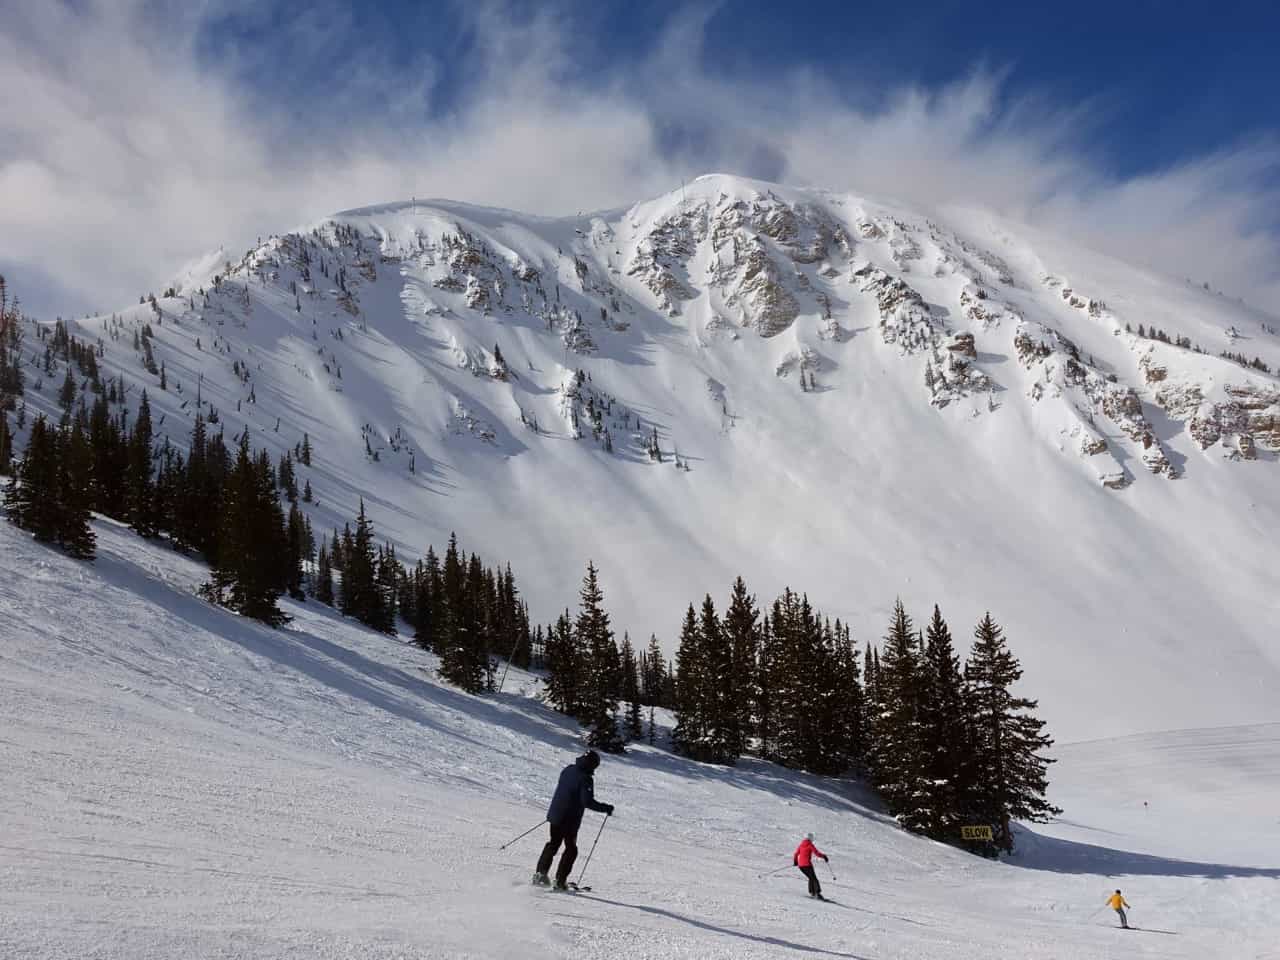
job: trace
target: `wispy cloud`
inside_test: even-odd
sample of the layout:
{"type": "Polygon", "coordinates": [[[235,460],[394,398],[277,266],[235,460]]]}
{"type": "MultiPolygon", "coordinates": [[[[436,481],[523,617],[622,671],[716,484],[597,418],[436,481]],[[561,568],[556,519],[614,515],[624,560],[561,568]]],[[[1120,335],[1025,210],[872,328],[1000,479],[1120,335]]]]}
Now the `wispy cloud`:
{"type": "Polygon", "coordinates": [[[1191,161],[1122,181],[1090,159],[1091,115],[1106,106],[1014,98],[1000,71],[984,68],[938,89],[899,89],[887,95],[837,88],[813,69],[768,76],[719,76],[706,68],[701,40],[713,7],[692,6],[674,15],[658,42],[623,65],[589,74],[577,68],[578,26],[555,14],[519,15],[500,4],[466,8],[467,80],[445,111],[432,103],[441,66],[427,54],[393,61],[360,35],[340,5],[322,3],[271,28],[269,48],[227,37],[210,47],[210,25],[234,17],[266,16],[263,7],[227,0],[169,7],[139,0],[10,5],[0,43],[0,85],[10,106],[0,116],[0,258],[40,288],[36,304],[71,311],[112,308],[164,283],[182,264],[223,244],[238,251],[259,236],[365,203],[410,196],[447,196],[548,214],[614,206],[670,189],[683,177],[713,169],[900,198],[908,202],[977,204],[1065,233],[1115,255],[1201,279],[1280,313],[1280,198],[1274,188],[1280,152],[1272,141],[1227,145],[1191,161]],[[264,57],[279,59],[280,69],[263,70],[264,57]]]}

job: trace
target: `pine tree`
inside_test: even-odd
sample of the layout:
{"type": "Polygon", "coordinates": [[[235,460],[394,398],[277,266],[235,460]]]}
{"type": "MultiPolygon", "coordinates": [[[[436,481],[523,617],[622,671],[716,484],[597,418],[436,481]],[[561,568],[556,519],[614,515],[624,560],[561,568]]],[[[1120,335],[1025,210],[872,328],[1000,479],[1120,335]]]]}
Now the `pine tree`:
{"type": "Polygon", "coordinates": [[[219,519],[217,561],[206,592],[212,599],[246,616],[277,626],[288,619],[278,607],[277,601],[281,592],[280,559],[285,540],[280,520],[280,511],[273,487],[265,483],[260,466],[250,458],[248,435],[246,430],[241,437],[235,463],[225,482],[222,514],[219,519]]]}
{"type": "Polygon", "coordinates": [[[624,640],[620,652],[622,667],[621,699],[627,703],[626,720],[626,735],[629,740],[637,740],[642,736],[641,699],[637,658],[628,636],[624,633],[624,640]]]}
{"type": "Polygon", "coordinates": [[[558,711],[573,716],[580,715],[581,689],[583,671],[582,659],[577,648],[567,609],[547,631],[544,654],[547,673],[547,698],[558,711]]]}
{"type": "Polygon", "coordinates": [[[975,628],[975,641],[965,668],[968,705],[973,719],[973,777],[970,810],[997,828],[997,845],[1008,851],[1013,849],[1013,836],[1008,824],[1012,818],[1041,822],[1061,812],[1046,800],[1047,768],[1053,761],[1040,753],[1053,745],[1052,739],[1043,733],[1044,723],[1033,715],[1038,702],[1012,695],[1011,688],[1022,676],[1022,668],[1007,647],[1002,629],[993,622],[988,612],[975,628]]]}
{"type": "Polygon", "coordinates": [[[651,634],[647,649],[643,656],[642,671],[643,702],[650,706],[670,706],[665,700],[667,682],[664,656],[655,634],[651,634]]]}
{"type": "Polygon", "coordinates": [[[484,671],[475,654],[478,647],[472,598],[468,589],[468,570],[457,545],[456,536],[451,535],[443,566],[442,583],[443,620],[437,633],[436,650],[440,657],[440,673],[443,678],[469,692],[477,693],[484,689],[485,681],[484,671]]]}
{"type": "Polygon", "coordinates": [[[707,759],[714,763],[733,764],[739,755],[737,748],[741,741],[738,725],[739,711],[734,683],[735,678],[732,646],[716,611],[710,595],[705,595],[699,622],[701,637],[704,709],[707,743],[707,759]]]}
{"type": "Polygon", "coordinates": [[[957,839],[959,825],[965,820],[967,804],[967,766],[971,753],[967,735],[969,727],[961,669],[947,625],[936,604],[927,631],[923,667],[925,692],[921,716],[921,744],[924,754],[924,785],[926,793],[924,831],[936,839],[957,839]]]}
{"type": "Polygon", "coordinates": [[[57,542],[62,528],[61,507],[59,500],[59,459],[57,432],[48,425],[43,415],[38,415],[33,422],[25,454],[14,471],[14,479],[7,492],[6,499],[10,520],[19,527],[31,533],[38,542],[57,542]]]}
{"type": "Polygon", "coordinates": [[[287,537],[288,547],[284,572],[284,586],[291,598],[300,601],[304,600],[305,596],[302,586],[303,582],[303,564],[311,559],[307,546],[304,519],[295,502],[290,508],[287,523],[287,537]]]}
{"type": "Polygon", "coordinates": [[[421,577],[416,592],[415,643],[427,651],[433,649],[438,627],[444,622],[440,563],[432,547],[428,546],[421,577]]]}
{"type": "Polygon", "coordinates": [[[316,585],[315,596],[318,601],[330,607],[334,606],[335,598],[333,576],[329,552],[326,546],[322,544],[319,551],[317,562],[316,585]]]}
{"type": "Polygon", "coordinates": [[[64,430],[59,444],[61,454],[58,475],[58,497],[60,509],[59,541],[73,558],[92,560],[95,555],[96,536],[90,525],[92,454],[81,422],[78,418],[68,430],[64,430]]]}
{"type": "Polygon", "coordinates": [[[921,744],[920,718],[922,693],[920,655],[910,618],[899,599],[895,604],[893,618],[877,673],[877,689],[880,712],[875,725],[875,738],[872,766],[874,780],[890,811],[904,827],[914,831],[922,830],[926,820],[924,788],[924,760],[921,744]]]}
{"type": "Polygon", "coordinates": [[[729,603],[724,616],[723,627],[731,655],[732,693],[735,711],[733,735],[728,747],[735,757],[746,753],[748,736],[752,728],[756,698],[757,662],[759,643],[759,614],[754,597],[748,593],[744,580],[739,576],[734,582],[729,603]]]}
{"type": "Polygon", "coordinates": [[[708,754],[707,733],[705,660],[702,647],[702,635],[694,608],[691,603],[687,608],[678,643],[675,668],[676,694],[674,709],[676,723],[672,736],[674,748],[684,755],[701,760],[708,754]]]}
{"type": "Polygon", "coordinates": [[[69,411],[73,405],[75,401],[77,391],[76,384],[71,364],[67,364],[66,376],[59,392],[59,402],[63,409],[69,411]]]}
{"type": "Polygon", "coordinates": [[[9,425],[6,412],[0,406],[0,476],[9,474],[12,468],[13,448],[12,434],[9,425]]]}
{"type": "Polygon", "coordinates": [[[152,474],[152,429],[150,407],[147,393],[144,389],[128,444],[127,479],[129,522],[132,529],[142,537],[155,537],[158,532],[156,520],[152,474]]]}
{"type": "Polygon", "coordinates": [[[598,582],[598,575],[593,563],[589,562],[580,593],[580,611],[574,626],[577,643],[584,653],[585,669],[582,688],[582,720],[589,728],[587,740],[592,747],[610,752],[622,752],[622,744],[617,727],[617,700],[615,694],[617,688],[618,656],[609,617],[603,607],[603,595],[598,582]]]}

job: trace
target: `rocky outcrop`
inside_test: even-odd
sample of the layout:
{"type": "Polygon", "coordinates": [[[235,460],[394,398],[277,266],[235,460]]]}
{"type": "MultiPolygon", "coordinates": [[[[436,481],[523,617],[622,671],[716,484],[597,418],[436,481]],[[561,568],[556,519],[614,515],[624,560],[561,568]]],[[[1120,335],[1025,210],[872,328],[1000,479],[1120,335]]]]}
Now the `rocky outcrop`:
{"type": "MultiPolygon", "coordinates": [[[[1075,343],[1054,329],[1038,322],[1021,321],[1014,335],[1013,345],[1020,362],[1029,370],[1040,369],[1041,377],[1031,388],[1032,399],[1075,397],[1072,414],[1084,436],[1080,448],[1082,456],[1092,457],[1107,451],[1107,445],[1093,424],[1094,412],[1102,412],[1129,440],[1142,445],[1141,460],[1152,474],[1174,477],[1177,473],[1144,414],[1142,400],[1135,388],[1119,383],[1114,375],[1104,374],[1082,355],[1075,343]]],[[[1104,484],[1113,488],[1114,470],[1100,475],[1104,484]]]]}
{"type": "Polygon", "coordinates": [[[898,345],[903,352],[909,354],[918,353],[935,346],[943,329],[940,322],[936,322],[923,298],[901,278],[893,277],[881,269],[869,265],[854,272],[853,277],[861,292],[875,296],[880,316],[880,329],[884,342],[898,345]]]}
{"type": "Polygon", "coordinates": [[[741,306],[743,325],[752,326],[762,337],[772,337],[790,327],[799,314],[799,305],[795,297],[782,281],[779,269],[763,243],[755,238],[745,254],[738,282],[728,292],[726,303],[741,306]]]}

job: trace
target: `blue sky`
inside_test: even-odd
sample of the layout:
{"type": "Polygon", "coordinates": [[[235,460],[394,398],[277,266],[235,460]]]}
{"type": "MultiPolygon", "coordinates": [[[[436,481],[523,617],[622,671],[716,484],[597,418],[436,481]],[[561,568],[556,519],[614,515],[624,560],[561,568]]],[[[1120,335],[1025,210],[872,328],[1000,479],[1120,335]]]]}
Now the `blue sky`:
{"type": "Polygon", "coordinates": [[[0,227],[0,267],[37,313],[108,309],[166,281],[183,263],[224,243],[231,249],[334,210],[413,194],[446,196],[550,213],[621,204],[672,188],[680,179],[713,169],[896,197],[923,205],[959,202],[987,206],[1123,256],[1201,277],[1280,312],[1280,69],[1275,65],[1280,13],[1272,5],[1217,2],[851,4],[847,2],[676,4],[642,0],[565,4],[204,0],[200,5],[167,0],[0,0],[0,84],[15,95],[0,117],[0,227]]]}
{"type": "MultiPolygon", "coordinates": [[[[1002,74],[1006,100],[1029,96],[1090,107],[1087,147],[1115,175],[1128,176],[1163,167],[1218,147],[1280,132],[1279,5],[1257,2],[1184,3],[1148,1],[1047,3],[952,0],[912,4],[865,4],[819,0],[798,4],[745,0],[706,5],[699,54],[704,70],[732,79],[808,69],[845,88],[851,104],[873,110],[904,84],[937,89],[981,68],[1002,74]]],[[[465,101],[478,39],[475,24],[454,4],[398,2],[349,7],[350,27],[378,49],[389,67],[430,70],[434,89],[427,115],[446,113],[465,101]]],[[[567,84],[590,86],[593,77],[645,61],[683,6],[654,0],[601,0],[567,6],[566,38],[574,59],[563,75],[567,84]]],[[[332,13],[312,3],[287,2],[216,19],[202,36],[201,55],[216,62],[229,50],[260,49],[272,55],[248,65],[241,76],[254,85],[287,86],[288,79],[326,77],[333,63],[274,42],[284,24],[312,15],[321,24],[332,13]]],[[[546,4],[511,3],[505,14],[514,24],[533,18],[546,4]]]]}

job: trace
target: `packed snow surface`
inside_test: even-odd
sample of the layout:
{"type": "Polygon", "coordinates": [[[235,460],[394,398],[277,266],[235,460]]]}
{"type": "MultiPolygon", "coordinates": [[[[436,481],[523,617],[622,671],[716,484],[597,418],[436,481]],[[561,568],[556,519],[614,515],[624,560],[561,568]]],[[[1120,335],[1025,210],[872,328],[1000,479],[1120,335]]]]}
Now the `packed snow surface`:
{"type": "MultiPolygon", "coordinates": [[[[732,769],[698,765],[646,744],[606,759],[597,775],[597,796],[617,805],[588,868],[589,895],[551,894],[527,886],[540,839],[499,846],[541,820],[557,773],[581,748],[575,726],[537,701],[538,679],[514,669],[500,695],[469,697],[434,680],[432,658],[401,640],[374,634],[314,603],[286,605],[293,623],[274,631],[205,604],[193,593],[207,572],[197,564],[102,520],[95,564],[74,562],[0,523],[0,956],[8,958],[541,958],[1065,958],[1258,958],[1280,956],[1280,839],[1275,812],[1280,725],[1187,730],[1061,746],[1052,797],[1067,809],[1059,822],[1019,834],[1020,855],[994,864],[901,832],[856,783],[808,777],[749,760],[732,769]],[[810,902],[789,855],[805,830],[832,859],[823,881],[832,903],[810,902]],[[1129,899],[1134,932],[1120,931],[1103,901],[1118,886],[1129,899]]],[[[582,834],[584,858],[601,820],[590,813],[582,834]]]]}

